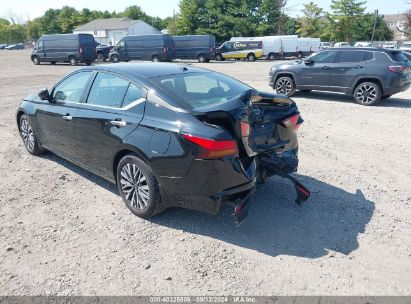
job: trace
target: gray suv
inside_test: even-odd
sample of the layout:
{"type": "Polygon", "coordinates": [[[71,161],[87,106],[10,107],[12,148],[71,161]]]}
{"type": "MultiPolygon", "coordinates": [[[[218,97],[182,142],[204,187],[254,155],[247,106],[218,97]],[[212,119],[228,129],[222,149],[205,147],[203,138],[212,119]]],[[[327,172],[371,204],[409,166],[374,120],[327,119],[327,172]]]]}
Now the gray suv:
{"type": "Polygon", "coordinates": [[[269,73],[269,85],[279,93],[291,96],[297,90],[305,92],[316,90],[339,92],[353,95],[356,102],[363,105],[371,105],[396,93],[407,90],[411,85],[411,65],[407,58],[401,51],[389,49],[373,48],[333,48],[315,54],[300,61],[273,66],[269,73]]]}

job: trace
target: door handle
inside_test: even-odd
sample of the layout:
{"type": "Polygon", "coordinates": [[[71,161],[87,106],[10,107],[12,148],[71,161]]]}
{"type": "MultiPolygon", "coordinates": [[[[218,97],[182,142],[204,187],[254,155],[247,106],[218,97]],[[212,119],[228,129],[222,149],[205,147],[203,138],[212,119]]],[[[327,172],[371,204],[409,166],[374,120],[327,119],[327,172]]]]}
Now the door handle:
{"type": "Polygon", "coordinates": [[[329,69],[328,66],[323,66],[322,69],[327,70],[329,69]]]}
{"type": "Polygon", "coordinates": [[[118,120],[113,120],[109,122],[111,123],[111,125],[118,127],[123,127],[127,125],[127,122],[126,121],[118,120]]]}
{"type": "Polygon", "coordinates": [[[67,115],[62,116],[63,119],[67,121],[71,121],[72,119],[72,115],[71,117],[68,113],[67,115]]]}

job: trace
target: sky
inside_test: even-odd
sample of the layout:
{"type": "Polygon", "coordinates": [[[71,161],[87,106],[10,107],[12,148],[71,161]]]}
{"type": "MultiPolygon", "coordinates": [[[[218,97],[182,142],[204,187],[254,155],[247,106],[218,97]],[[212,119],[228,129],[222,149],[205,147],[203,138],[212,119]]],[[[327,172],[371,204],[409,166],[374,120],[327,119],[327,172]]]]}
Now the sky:
{"type": "MultiPolygon", "coordinates": [[[[44,0],[39,1],[27,0],[1,0],[0,11],[0,16],[5,17],[9,16],[11,11],[18,16],[24,21],[30,19],[43,15],[46,10],[50,8],[60,8],[65,5],[72,6],[79,10],[85,7],[96,10],[123,11],[127,6],[134,5],[138,5],[148,14],[154,16],[158,16],[162,18],[173,15],[173,11],[178,12],[178,0],[120,0],[116,1],[110,0],[44,0]]],[[[407,4],[407,0],[368,0],[366,5],[368,12],[372,12],[377,8],[381,14],[395,14],[411,8],[411,4],[407,4]]],[[[304,3],[309,1],[295,0],[288,0],[286,13],[292,16],[299,16],[304,3]]],[[[324,9],[328,10],[332,0],[310,0],[316,3],[324,9]]]]}

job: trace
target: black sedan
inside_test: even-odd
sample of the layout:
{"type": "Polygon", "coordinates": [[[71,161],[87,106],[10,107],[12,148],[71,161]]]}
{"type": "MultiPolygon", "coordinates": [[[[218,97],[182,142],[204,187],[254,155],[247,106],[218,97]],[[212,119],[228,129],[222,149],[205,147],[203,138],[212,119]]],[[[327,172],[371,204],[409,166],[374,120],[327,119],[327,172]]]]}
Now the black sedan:
{"type": "Polygon", "coordinates": [[[303,121],[295,103],[288,96],[261,93],[246,85],[225,75],[199,68],[166,63],[147,63],[123,64],[88,67],[74,71],[58,82],[50,91],[46,89],[24,98],[17,111],[17,124],[25,146],[29,153],[36,155],[48,150],[116,184],[127,207],[137,216],[147,218],[171,206],[195,209],[216,214],[224,202],[233,206],[237,222],[241,222],[248,213],[250,199],[258,181],[263,182],[272,174],[291,179],[297,191],[297,203],[303,203],[308,197],[310,192],[289,173],[295,172],[298,164],[298,153],[297,130],[303,121]]]}

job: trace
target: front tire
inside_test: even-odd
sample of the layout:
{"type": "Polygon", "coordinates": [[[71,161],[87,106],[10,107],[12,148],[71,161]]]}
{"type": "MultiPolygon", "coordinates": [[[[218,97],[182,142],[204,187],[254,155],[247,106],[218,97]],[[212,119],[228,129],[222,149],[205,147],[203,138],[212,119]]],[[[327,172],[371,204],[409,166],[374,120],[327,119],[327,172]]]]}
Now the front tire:
{"type": "Polygon", "coordinates": [[[247,60],[251,62],[255,61],[256,59],[256,57],[254,53],[251,53],[247,55],[247,60]]]}
{"type": "Polygon", "coordinates": [[[34,131],[28,118],[24,113],[20,118],[19,123],[19,130],[25,147],[28,152],[33,155],[37,155],[41,154],[45,151],[44,150],[41,146],[36,137],[34,131]]]}
{"type": "Polygon", "coordinates": [[[130,154],[123,157],[120,161],[117,167],[117,185],[123,201],[129,210],[135,215],[142,218],[148,218],[162,211],[161,198],[158,184],[155,177],[152,172],[151,168],[143,161],[135,155],[130,154]]]}
{"type": "Polygon", "coordinates": [[[274,61],[276,58],[275,54],[274,53],[270,53],[268,56],[268,58],[270,61],[274,61]]]}
{"type": "Polygon", "coordinates": [[[363,82],[359,84],[358,84],[354,91],[354,98],[357,103],[363,105],[368,106],[376,104],[381,98],[381,89],[379,85],[373,82],[363,82]]]}
{"type": "Polygon", "coordinates": [[[35,65],[39,65],[40,64],[40,60],[38,56],[34,56],[32,59],[32,60],[34,64],[35,65]]]}
{"type": "Polygon", "coordinates": [[[97,61],[101,62],[105,61],[106,58],[105,57],[103,53],[99,52],[98,54],[97,52],[97,61]]]}
{"type": "Polygon", "coordinates": [[[160,58],[156,55],[155,54],[152,58],[152,62],[160,62],[160,58]]]}
{"type": "Polygon", "coordinates": [[[288,76],[284,76],[278,78],[275,83],[274,88],[277,93],[282,94],[289,96],[291,96],[295,91],[295,86],[294,82],[292,78],[288,76]]]}
{"type": "Polygon", "coordinates": [[[217,54],[215,58],[217,61],[224,61],[224,56],[223,58],[222,54],[217,54]]]}
{"type": "Polygon", "coordinates": [[[110,57],[112,58],[110,58],[112,63],[118,63],[120,60],[118,55],[115,54],[110,57]]]}

